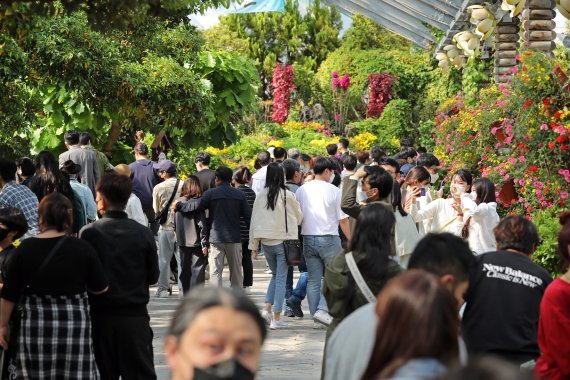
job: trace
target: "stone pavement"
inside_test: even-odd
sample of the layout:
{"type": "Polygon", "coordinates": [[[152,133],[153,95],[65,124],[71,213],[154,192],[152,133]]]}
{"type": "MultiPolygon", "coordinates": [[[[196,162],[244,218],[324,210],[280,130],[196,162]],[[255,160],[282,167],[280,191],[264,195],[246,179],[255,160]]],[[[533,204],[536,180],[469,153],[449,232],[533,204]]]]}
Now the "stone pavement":
{"type": "MultiPolygon", "coordinates": [[[[313,330],[313,322],[308,318],[309,314],[307,300],[303,300],[303,309],[306,317],[302,319],[292,318],[285,318],[289,325],[288,329],[278,330],[269,330],[268,337],[262,349],[261,367],[256,379],[265,380],[306,380],[319,379],[326,330],[313,330]]],[[[174,286],[174,294],[169,298],[159,299],[152,297],[156,289],[151,287],[151,298],[149,308],[154,336],[153,342],[155,359],[155,366],[159,380],[171,379],[164,355],[163,344],[165,334],[169,325],[171,316],[179,301],[177,294],[176,286],[174,286]]],[[[265,265],[265,260],[261,257],[259,261],[254,261],[254,285],[250,296],[259,308],[263,308],[265,292],[271,276],[264,273],[265,265]]],[[[224,283],[229,287],[229,273],[226,266],[224,273],[224,283]]],[[[294,283],[296,283],[298,272],[296,272],[294,283]]]]}

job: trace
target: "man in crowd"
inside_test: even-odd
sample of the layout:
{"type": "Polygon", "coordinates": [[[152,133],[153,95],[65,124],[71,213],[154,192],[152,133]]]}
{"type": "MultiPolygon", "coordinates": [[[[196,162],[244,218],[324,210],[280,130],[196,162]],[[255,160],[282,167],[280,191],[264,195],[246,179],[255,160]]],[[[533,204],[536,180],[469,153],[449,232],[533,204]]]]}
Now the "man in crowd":
{"type": "Polygon", "coordinates": [[[350,152],[348,148],[349,146],[349,140],[345,138],[341,138],[339,139],[338,148],[339,152],[338,152],[340,157],[338,158],[343,158],[341,157],[350,154],[350,152]]]}
{"type": "Polygon", "coordinates": [[[550,274],[543,268],[532,261],[531,257],[539,242],[538,232],[533,223],[521,216],[510,216],[503,219],[494,229],[498,251],[477,256],[478,264],[470,279],[468,291],[465,298],[467,303],[462,322],[465,338],[469,351],[478,355],[495,355],[519,365],[537,358],[540,354],[537,339],[538,326],[541,300],[545,290],[552,280],[550,274]]]}
{"type": "Polygon", "coordinates": [[[291,159],[299,161],[300,164],[300,159],[301,153],[299,149],[294,147],[287,150],[287,157],[291,159]]]}
{"type": "Polygon", "coordinates": [[[94,198],[95,196],[95,186],[100,176],[98,163],[96,154],[90,150],[82,149],[79,140],[79,133],[75,131],[67,131],[64,135],[65,144],[68,150],[66,152],[59,154],[59,167],[61,168],[66,161],[70,160],[81,166],[81,171],[79,174],[81,182],[90,188],[94,198]]]}
{"type": "Polygon", "coordinates": [[[388,172],[392,177],[392,178],[400,184],[401,184],[402,181],[400,173],[400,166],[396,160],[392,158],[388,157],[383,157],[378,161],[378,165],[388,172]]]}
{"type": "Polygon", "coordinates": [[[327,325],[331,323],[332,318],[328,312],[326,302],[321,293],[321,281],[324,271],[324,266],[342,249],[339,234],[339,226],[346,237],[350,240],[350,230],[347,216],[341,209],[341,193],[339,189],[331,184],[336,166],[331,158],[318,157],[315,161],[313,169],[315,174],[315,179],[300,187],[295,194],[304,216],[302,225],[303,251],[307,265],[308,277],[307,291],[308,295],[310,312],[315,322],[314,327],[318,328],[317,322],[327,325]]]}
{"type": "MultiPolygon", "coordinates": [[[[324,360],[325,371],[322,378],[328,380],[360,380],[368,364],[374,344],[376,327],[378,323],[375,311],[376,304],[370,303],[355,311],[342,321],[333,333],[328,343],[324,360]]],[[[475,259],[467,243],[460,238],[447,233],[440,234],[429,234],[418,243],[410,259],[408,269],[421,269],[437,275],[442,283],[453,293],[457,301],[458,312],[464,302],[463,296],[469,284],[468,279],[475,266],[475,259]]],[[[467,359],[462,354],[461,360],[467,359]]]]}
{"type": "Polygon", "coordinates": [[[345,154],[347,155],[343,155],[340,159],[343,166],[343,171],[342,169],[341,176],[342,178],[347,177],[348,177],[355,174],[357,164],[357,160],[355,155],[349,154],[345,154]]]}
{"type": "Polygon", "coordinates": [[[105,269],[109,285],[109,291],[99,295],[90,295],[91,317],[93,332],[93,343],[96,362],[102,379],[156,379],[153,360],[152,333],[147,305],[149,301],[149,286],[156,283],[159,274],[155,240],[150,229],[128,218],[124,210],[132,190],[131,179],[117,173],[112,172],[103,176],[97,186],[97,209],[103,218],[81,229],[80,238],[89,242],[96,249],[105,269]]]}
{"type": "Polygon", "coordinates": [[[287,159],[282,162],[281,166],[283,167],[285,174],[285,179],[287,188],[292,192],[295,193],[300,186],[301,181],[302,177],[301,170],[299,162],[293,159],[287,159]]]}
{"type": "Polygon", "coordinates": [[[209,154],[205,152],[201,152],[194,157],[194,161],[197,172],[195,174],[196,177],[198,177],[203,193],[207,190],[215,187],[215,171],[209,168],[211,158],[209,154]]]}
{"type": "Polygon", "coordinates": [[[265,186],[266,181],[266,177],[267,167],[271,161],[271,154],[267,151],[260,151],[257,156],[257,161],[261,168],[257,172],[253,174],[252,179],[252,184],[251,188],[258,194],[262,191],[265,186]]]}
{"type": "Polygon", "coordinates": [[[212,283],[222,288],[222,278],[225,256],[229,266],[231,287],[241,289],[243,285],[242,248],[240,233],[240,218],[242,216],[249,230],[251,215],[251,209],[243,192],[230,186],[233,173],[229,167],[221,166],[215,172],[215,183],[216,187],[205,192],[201,198],[200,209],[209,210],[210,226],[209,242],[210,246],[209,255],[210,278],[212,283]]]}
{"type": "Polygon", "coordinates": [[[153,168],[153,161],[148,159],[148,148],[145,143],[140,142],[135,145],[134,149],[135,161],[130,164],[133,193],[139,198],[143,211],[150,225],[152,231],[156,235],[160,224],[154,222],[155,218],[155,214],[153,206],[153,199],[152,195],[154,187],[159,183],[159,179],[153,168]]]}
{"type": "Polygon", "coordinates": [[[284,148],[278,147],[276,147],[273,152],[274,160],[274,162],[278,163],[282,163],[287,157],[287,152],[284,148]]]}
{"type": "Polygon", "coordinates": [[[384,150],[380,147],[376,146],[372,148],[370,152],[369,157],[371,161],[370,165],[378,165],[379,162],[382,158],[387,156],[387,155],[384,150]]]}
{"type": "Polygon", "coordinates": [[[169,296],[170,290],[169,282],[170,276],[170,263],[173,255],[175,256],[180,273],[180,260],[179,253],[176,246],[176,237],[174,229],[174,223],[173,212],[171,208],[172,203],[180,197],[182,185],[177,177],[176,166],[171,160],[164,160],[152,165],[158,171],[159,177],[164,181],[155,186],[152,192],[154,213],[158,214],[166,215],[160,223],[160,227],[158,231],[159,261],[160,276],[158,280],[158,287],[155,296],[160,298],[169,296]]]}
{"type": "Polygon", "coordinates": [[[77,180],[77,174],[81,172],[81,167],[72,161],[66,161],[60,170],[69,178],[70,185],[73,191],[75,198],[79,198],[83,208],[85,224],[95,221],[97,218],[97,210],[95,200],[89,188],[77,180]]]}
{"type": "Polygon", "coordinates": [[[26,186],[15,182],[17,168],[15,162],[8,160],[0,159],[0,208],[12,207],[20,209],[24,213],[28,226],[28,231],[25,236],[28,237],[39,233],[38,214],[38,200],[34,193],[26,186]]]}
{"type": "Polygon", "coordinates": [[[81,132],[79,139],[81,148],[94,152],[96,156],[98,164],[98,169],[100,177],[105,173],[113,170],[115,168],[110,163],[108,157],[102,152],[96,150],[92,144],[92,138],[89,132],[81,132]]]}

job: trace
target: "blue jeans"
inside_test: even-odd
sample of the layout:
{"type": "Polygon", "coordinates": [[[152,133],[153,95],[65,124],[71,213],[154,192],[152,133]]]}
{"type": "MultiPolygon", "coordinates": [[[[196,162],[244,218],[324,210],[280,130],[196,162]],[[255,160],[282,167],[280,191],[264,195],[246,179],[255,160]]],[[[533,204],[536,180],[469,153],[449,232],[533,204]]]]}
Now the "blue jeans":
{"type": "Polygon", "coordinates": [[[304,299],[306,295],[307,275],[307,271],[306,262],[303,254],[301,257],[301,262],[298,266],[300,273],[296,286],[293,290],[293,281],[294,267],[290,266],[287,274],[286,289],[286,297],[287,299],[293,296],[300,302],[304,299]]]}
{"type": "Polygon", "coordinates": [[[272,272],[272,276],[267,291],[265,301],[268,304],[272,304],[272,311],[279,314],[282,310],[285,297],[286,279],[288,267],[286,263],[284,248],[283,242],[277,245],[267,246],[262,244],[266,259],[272,272]]]}
{"type": "Polygon", "coordinates": [[[308,274],[307,292],[310,314],[313,316],[318,309],[329,311],[326,302],[321,292],[322,281],[325,265],[329,263],[342,249],[340,237],[336,235],[326,235],[322,236],[310,235],[303,235],[303,252],[306,261],[308,274]]]}

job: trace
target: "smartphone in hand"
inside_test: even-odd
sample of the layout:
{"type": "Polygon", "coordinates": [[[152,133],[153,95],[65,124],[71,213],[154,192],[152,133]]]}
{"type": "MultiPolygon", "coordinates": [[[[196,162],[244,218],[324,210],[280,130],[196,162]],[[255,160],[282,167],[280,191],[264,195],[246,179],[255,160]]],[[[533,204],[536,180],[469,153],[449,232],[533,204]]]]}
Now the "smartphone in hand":
{"type": "Polygon", "coordinates": [[[425,187],[421,187],[419,188],[420,192],[419,194],[420,198],[421,196],[425,196],[426,194],[426,189],[425,187]]]}

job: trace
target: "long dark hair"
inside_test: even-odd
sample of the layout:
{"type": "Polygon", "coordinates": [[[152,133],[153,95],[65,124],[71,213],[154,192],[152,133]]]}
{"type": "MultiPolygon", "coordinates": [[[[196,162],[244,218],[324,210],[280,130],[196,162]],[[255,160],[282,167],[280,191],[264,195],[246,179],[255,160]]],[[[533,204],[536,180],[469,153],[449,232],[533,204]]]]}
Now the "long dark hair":
{"type": "MultiPolygon", "coordinates": [[[[472,185],[472,192],[474,188],[478,199],[475,200],[476,204],[496,202],[495,187],[493,182],[487,178],[478,178],[473,181],[472,185]]],[[[469,237],[470,231],[470,227],[472,216],[469,216],[465,222],[461,232],[461,237],[465,239],[469,237]]]]}
{"type": "Polygon", "coordinates": [[[274,210],[278,199],[279,194],[282,190],[286,190],[285,183],[283,168],[277,163],[270,163],[267,167],[266,182],[265,187],[268,188],[267,195],[267,209],[274,210]]]}
{"type": "Polygon", "coordinates": [[[403,218],[404,217],[408,215],[404,210],[402,203],[402,198],[401,189],[397,181],[393,181],[392,198],[392,205],[395,213],[397,210],[403,218]]]}
{"type": "Polygon", "coordinates": [[[56,191],[64,195],[73,202],[74,196],[69,182],[69,178],[66,178],[59,169],[58,162],[50,151],[44,150],[39,153],[35,158],[36,174],[32,179],[30,183],[30,188],[36,195],[39,201],[40,201],[47,195],[56,191]]]}
{"type": "Polygon", "coordinates": [[[394,375],[395,371],[411,359],[420,358],[434,358],[447,365],[458,357],[458,328],[457,303],[451,292],[441,283],[438,277],[421,270],[410,270],[393,279],[385,286],[378,297],[376,312],[379,318],[376,333],[376,340],[370,360],[362,379],[387,379],[394,375]]]}
{"type": "Polygon", "coordinates": [[[250,170],[245,166],[241,166],[233,171],[233,179],[235,183],[240,185],[244,185],[250,182],[251,180],[252,175],[250,170]]]}
{"type": "Polygon", "coordinates": [[[364,259],[358,262],[358,266],[362,273],[368,277],[383,279],[387,277],[387,265],[393,250],[391,245],[395,222],[395,217],[393,212],[385,206],[380,204],[370,204],[363,208],[357,219],[353,235],[348,246],[348,251],[355,251],[365,255],[364,259]]]}
{"type": "Polygon", "coordinates": [[[194,175],[190,175],[184,182],[182,186],[181,192],[181,196],[182,196],[188,199],[193,198],[200,198],[202,195],[202,189],[198,177],[194,175]]]}

